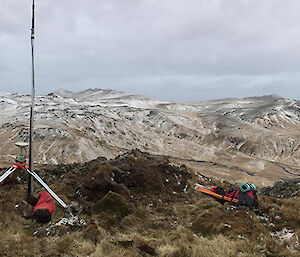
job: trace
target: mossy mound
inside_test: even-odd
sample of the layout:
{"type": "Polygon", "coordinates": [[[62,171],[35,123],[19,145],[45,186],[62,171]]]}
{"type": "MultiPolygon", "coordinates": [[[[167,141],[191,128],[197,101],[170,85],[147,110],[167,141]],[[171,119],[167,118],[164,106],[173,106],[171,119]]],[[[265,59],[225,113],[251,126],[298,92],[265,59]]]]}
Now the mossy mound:
{"type": "Polygon", "coordinates": [[[113,160],[102,160],[94,161],[92,165],[90,164],[87,172],[75,190],[76,197],[90,202],[95,203],[110,191],[114,192],[122,196],[127,200],[131,202],[140,203],[141,199],[144,199],[150,203],[156,203],[158,199],[168,202],[173,201],[176,195],[182,197],[186,196],[186,193],[190,187],[189,181],[192,177],[191,173],[187,170],[185,166],[172,164],[167,158],[155,156],[135,150],[132,151],[113,160]]]}
{"type": "Polygon", "coordinates": [[[131,211],[129,207],[122,196],[114,192],[109,191],[103,198],[96,202],[94,207],[93,210],[94,214],[99,214],[103,212],[108,215],[114,216],[120,218],[122,218],[128,215],[131,211]]]}

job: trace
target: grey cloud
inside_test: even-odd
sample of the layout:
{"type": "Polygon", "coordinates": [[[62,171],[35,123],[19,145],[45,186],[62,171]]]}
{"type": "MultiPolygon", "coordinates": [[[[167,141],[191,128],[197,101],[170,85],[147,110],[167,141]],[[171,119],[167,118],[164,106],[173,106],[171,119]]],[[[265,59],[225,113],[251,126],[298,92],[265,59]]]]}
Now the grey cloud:
{"type": "MultiPolygon", "coordinates": [[[[82,90],[89,87],[109,88],[141,94],[163,99],[186,101],[196,101],[213,98],[230,97],[244,97],[252,95],[275,93],[286,97],[299,98],[300,90],[296,88],[300,80],[300,76],[296,75],[300,67],[300,51],[298,46],[300,42],[298,13],[300,2],[295,0],[288,1],[272,0],[242,0],[238,1],[228,0],[162,0],[108,0],[98,1],[94,0],[80,1],[63,0],[57,1],[44,0],[36,2],[36,76],[38,93],[47,93],[62,87],[74,91],[82,90]]],[[[2,0],[0,12],[0,75],[2,79],[0,91],[30,92],[30,48],[29,41],[31,6],[30,1],[2,0]]]]}

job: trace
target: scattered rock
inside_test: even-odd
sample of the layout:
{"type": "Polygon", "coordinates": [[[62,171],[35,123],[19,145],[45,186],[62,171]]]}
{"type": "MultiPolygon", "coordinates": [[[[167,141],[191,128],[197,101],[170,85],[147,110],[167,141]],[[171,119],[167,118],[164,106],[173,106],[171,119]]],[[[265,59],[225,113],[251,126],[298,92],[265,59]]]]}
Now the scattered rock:
{"type": "Polygon", "coordinates": [[[52,223],[45,228],[38,230],[33,233],[35,236],[42,237],[46,237],[50,236],[59,235],[59,236],[68,232],[77,230],[81,228],[87,224],[85,220],[82,219],[75,216],[71,217],[65,217],[63,218],[59,221],[55,223],[50,222],[52,223]]]}
{"type": "Polygon", "coordinates": [[[270,234],[272,238],[283,240],[289,240],[296,234],[293,231],[285,228],[283,230],[275,232],[271,232],[270,234]]]}
{"type": "Polygon", "coordinates": [[[84,208],[80,205],[79,204],[78,202],[73,201],[71,202],[70,202],[69,206],[72,214],[74,215],[78,215],[83,213],[84,212],[84,208]]]}
{"type": "Polygon", "coordinates": [[[200,173],[201,172],[196,172],[196,175],[201,179],[204,181],[212,181],[212,179],[200,173]]]}
{"type": "Polygon", "coordinates": [[[288,179],[281,181],[276,182],[273,187],[267,187],[261,188],[258,192],[259,194],[273,197],[278,198],[286,198],[299,197],[300,195],[300,178],[296,178],[298,179],[288,179]]]}

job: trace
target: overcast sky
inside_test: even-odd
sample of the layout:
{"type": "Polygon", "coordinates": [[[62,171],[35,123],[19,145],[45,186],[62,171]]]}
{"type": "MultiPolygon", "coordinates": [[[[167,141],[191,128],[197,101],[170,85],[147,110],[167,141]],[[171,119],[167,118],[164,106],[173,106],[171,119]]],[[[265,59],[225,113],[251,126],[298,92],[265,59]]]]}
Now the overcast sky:
{"type": "MultiPolygon", "coordinates": [[[[268,94],[275,94],[294,99],[300,99],[300,0],[107,0],[35,0],[36,4],[35,56],[36,64],[36,94],[46,94],[61,88],[77,92],[88,88],[98,88],[119,90],[144,95],[163,100],[184,101],[200,101],[219,98],[256,96],[268,94]]],[[[0,92],[31,93],[31,57],[30,38],[31,16],[31,0],[0,0],[0,92]]]]}

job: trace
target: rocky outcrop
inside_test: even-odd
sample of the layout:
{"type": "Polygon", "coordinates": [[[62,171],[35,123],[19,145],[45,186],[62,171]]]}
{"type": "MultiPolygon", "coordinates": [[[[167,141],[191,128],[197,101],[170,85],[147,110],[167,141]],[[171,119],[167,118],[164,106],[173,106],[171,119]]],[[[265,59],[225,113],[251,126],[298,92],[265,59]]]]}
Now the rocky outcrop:
{"type": "Polygon", "coordinates": [[[276,182],[273,187],[266,187],[262,188],[259,190],[259,194],[273,197],[278,198],[287,198],[300,197],[300,178],[296,178],[298,179],[288,179],[281,181],[276,182]]]}

